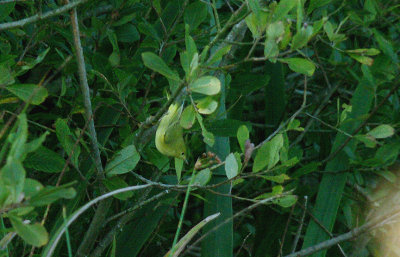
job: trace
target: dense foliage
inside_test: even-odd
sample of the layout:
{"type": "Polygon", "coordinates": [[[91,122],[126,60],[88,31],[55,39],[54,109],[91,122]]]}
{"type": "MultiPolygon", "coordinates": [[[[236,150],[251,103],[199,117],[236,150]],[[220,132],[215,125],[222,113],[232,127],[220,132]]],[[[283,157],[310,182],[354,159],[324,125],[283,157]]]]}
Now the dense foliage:
{"type": "Polygon", "coordinates": [[[400,119],[399,82],[400,2],[387,0],[197,0],[114,0],[106,1],[0,0],[0,256],[202,256],[206,257],[253,256],[400,256],[395,218],[398,213],[398,178],[400,141],[396,132],[400,119]],[[177,118],[167,118],[174,110],[177,118]]]}

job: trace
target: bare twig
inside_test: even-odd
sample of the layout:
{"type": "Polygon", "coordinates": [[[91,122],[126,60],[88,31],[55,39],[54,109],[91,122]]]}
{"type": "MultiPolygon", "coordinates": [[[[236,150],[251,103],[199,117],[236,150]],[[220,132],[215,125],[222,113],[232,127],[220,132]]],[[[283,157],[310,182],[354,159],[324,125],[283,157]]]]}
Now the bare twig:
{"type": "Polygon", "coordinates": [[[306,196],[304,196],[304,207],[302,215],[300,220],[299,225],[295,238],[293,242],[292,249],[291,253],[294,253],[297,247],[297,245],[301,235],[302,229],[304,222],[307,206],[308,197],[306,196]]]}
{"type": "Polygon", "coordinates": [[[73,2],[63,6],[57,9],[52,10],[45,13],[41,14],[40,13],[27,18],[16,21],[4,23],[0,24],[0,31],[11,29],[19,27],[22,27],[26,25],[55,16],[62,13],[72,9],[79,5],[88,1],[90,0],[77,0],[73,2]]]}

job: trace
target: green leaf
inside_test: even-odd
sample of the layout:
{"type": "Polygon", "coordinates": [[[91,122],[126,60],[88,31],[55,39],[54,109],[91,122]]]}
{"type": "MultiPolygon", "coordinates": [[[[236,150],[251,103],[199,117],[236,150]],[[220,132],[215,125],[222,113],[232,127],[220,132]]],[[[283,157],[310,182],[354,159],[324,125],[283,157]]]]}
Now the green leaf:
{"type": "Polygon", "coordinates": [[[357,61],[361,63],[366,65],[371,66],[373,65],[374,59],[370,58],[371,57],[360,55],[348,53],[350,54],[348,55],[357,61]]]}
{"type": "Polygon", "coordinates": [[[245,143],[249,138],[249,131],[246,125],[241,125],[238,130],[237,133],[237,138],[241,149],[244,154],[245,151],[245,143]]]}
{"type": "MultiPolygon", "coordinates": [[[[267,38],[266,42],[265,40],[264,53],[264,57],[269,58],[273,58],[278,56],[279,52],[278,44],[273,40],[271,40],[267,38]]],[[[275,62],[274,60],[273,62],[275,62]]],[[[271,61],[272,63],[272,60],[271,61]]]]}
{"type": "Polygon", "coordinates": [[[207,62],[207,65],[210,66],[220,61],[224,55],[226,55],[231,49],[232,45],[227,45],[225,46],[220,48],[214,53],[212,55],[207,62]]]}
{"type": "Polygon", "coordinates": [[[6,165],[3,166],[0,170],[0,179],[2,183],[8,190],[11,194],[10,196],[12,200],[13,203],[18,203],[20,198],[21,200],[21,195],[23,191],[25,179],[25,171],[21,163],[17,160],[13,158],[9,158],[7,161],[6,165]]]}
{"type": "Polygon", "coordinates": [[[393,136],[395,132],[394,128],[389,125],[384,124],[382,125],[378,125],[380,126],[376,127],[367,133],[367,135],[371,136],[377,139],[380,139],[389,137],[393,136]]]}
{"type": "Polygon", "coordinates": [[[25,196],[25,198],[30,198],[35,195],[41,190],[43,189],[43,185],[38,181],[33,179],[27,178],[26,178],[23,191],[25,196]]]}
{"type": "Polygon", "coordinates": [[[175,169],[177,177],[178,183],[181,179],[181,175],[183,167],[184,161],[183,159],[178,158],[174,158],[175,164],[175,169]]]}
{"type": "Polygon", "coordinates": [[[46,88],[39,86],[35,84],[14,84],[6,87],[6,89],[15,95],[22,100],[31,104],[38,105],[42,103],[46,98],[48,96],[48,92],[46,88]]]}
{"type": "Polygon", "coordinates": [[[79,166],[79,157],[81,150],[79,143],[77,143],[77,140],[70,130],[65,119],[57,119],[55,125],[57,138],[68,155],[69,156],[71,156],[71,161],[74,166],[77,167],[79,166]]]}
{"type": "Polygon", "coordinates": [[[296,203],[298,198],[294,195],[287,195],[280,198],[273,200],[274,203],[280,205],[282,207],[286,208],[290,207],[296,203]]]}
{"type": "Polygon", "coordinates": [[[283,35],[285,31],[285,27],[282,21],[278,21],[268,25],[266,32],[266,33],[268,40],[278,41],[277,40],[283,35]]]}
{"type": "Polygon", "coordinates": [[[229,179],[233,178],[237,176],[239,171],[238,168],[238,164],[235,157],[233,153],[230,153],[227,157],[225,161],[225,170],[227,178],[229,179]]]}
{"type": "Polygon", "coordinates": [[[105,168],[105,173],[106,171],[107,176],[112,176],[118,174],[123,174],[128,172],[134,169],[139,161],[140,160],[140,156],[136,149],[134,145],[129,145],[115,154],[112,159],[108,162],[105,168]]]}
{"type": "Polygon", "coordinates": [[[281,59],[281,61],[288,64],[290,69],[298,73],[300,73],[308,76],[312,76],[315,70],[315,66],[313,63],[306,59],[300,58],[289,58],[285,59],[281,59]]]}
{"type": "Polygon", "coordinates": [[[6,86],[14,83],[15,81],[13,76],[10,70],[6,65],[0,64],[0,85],[4,85],[6,86]]]}
{"type": "Polygon", "coordinates": [[[330,3],[333,0],[311,0],[309,5],[307,13],[309,14],[315,9],[326,5],[330,3]]]}
{"type": "Polygon", "coordinates": [[[24,162],[25,167],[28,168],[34,169],[38,171],[41,171],[51,173],[58,173],[62,171],[65,165],[65,161],[60,155],[53,151],[45,147],[41,146],[35,152],[28,154],[24,162]]]}
{"type": "Polygon", "coordinates": [[[40,247],[44,245],[48,242],[48,234],[46,230],[42,225],[38,223],[30,225],[31,224],[26,224],[18,217],[14,216],[10,216],[9,218],[13,227],[16,231],[17,234],[29,244],[30,244],[36,247],[40,247]]]}
{"type": "Polygon", "coordinates": [[[291,49],[298,49],[303,48],[307,44],[313,33],[313,27],[311,26],[307,26],[306,28],[304,27],[299,30],[294,36],[292,40],[291,47],[291,49]]]}
{"type": "Polygon", "coordinates": [[[280,183],[280,184],[286,181],[287,180],[291,179],[290,178],[288,175],[284,174],[279,174],[281,175],[273,176],[262,176],[264,179],[278,183],[280,183]]]}
{"type": "Polygon", "coordinates": [[[196,112],[196,117],[199,123],[202,130],[203,141],[208,145],[212,147],[214,145],[215,139],[213,134],[207,131],[203,123],[203,119],[201,115],[200,114],[196,112]]]}
{"type": "Polygon", "coordinates": [[[297,4],[297,0],[281,0],[278,4],[277,8],[275,9],[273,17],[273,21],[275,21],[282,20],[297,4]]]}
{"type": "Polygon", "coordinates": [[[216,120],[211,122],[208,127],[208,130],[217,136],[233,137],[237,137],[238,129],[242,126],[247,126],[251,131],[250,123],[232,119],[225,119],[221,120],[216,120]]]}
{"type": "Polygon", "coordinates": [[[197,2],[192,3],[186,7],[184,14],[184,22],[189,25],[191,31],[195,30],[207,17],[207,5],[204,3],[200,1],[195,1],[197,2]]]}
{"type": "Polygon", "coordinates": [[[73,188],[69,187],[71,183],[56,187],[51,186],[47,186],[43,188],[37,193],[29,200],[29,204],[33,206],[44,206],[52,203],[59,199],[63,198],[66,199],[71,199],[75,197],[76,193],[76,192],[73,188]]]}
{"type": "Polygon", "coordinates": [[[16,133],[13,133],[9,135],[7,139],[11,144],[11,148],[9,152],[9,158],[11,157],[16,160],[21,162],[24,160],[26,153],[26,144],[28,132],[26,115],[25,113],[18,116],[18,125],[16,133]]]}
{"type": "Polygon", "coordinates": [[[1,4],[0,5],[0,21],[1,21],[5,20],[14,9],[16,1],[12,1],[12,2],[1,4]]]}
{"type": "MultiPolygon", "coordinates": [[[[123,179],[117,176],[115,176],[113,177],[104,179],[103,182],[106,187],[109,191],[113,191],[119,189],[124,188],[129,186],[123,179]]],[[[114,195],[114,197],[120,200],[126,200],[132,197],[133,195],[133,191],[129,191],[127,192],[126,192],[114,195]]]]}
{"type": "MultiPolygon", "coordinates": [[[[34,61],[30,62],[25,65],[21,67],[22,73],[25,71],[29,70],[35,67],[35,66],[43,61],[50,49],[50,47],[49,47],[38,55],[34,61]]],[[[17,74],[20,75],[22,74],[17,74]]]]}
{"type": "Polygon", "coordinates": [[[206,95],[215,95],[219,93],[221,89],[221,84],[218,78],[217,78],[213,76],[203,76],[196,80],[192,83],[189,86],[189,90],[193,91],[194,92],[206,95]]]}
{"type": "Polygon", "coordinates": [[[257,152],[254,162],[253,167],[253,172],[257,172],[265,168],[266,166],[269,170],[270,169],[276,165],[279,161],[279,152],[280,150],[283,146],[283,138],[282,134],[279,134],[274,137],[268,142],[264,143],[261,147],[257,152]]]}
{"type": "Polygon", "coordinates": [[[365,55],[372,56],[380,54],[380,51],[378,49],[372,48],[367,49],[363,48],[364,49],[356,49],[350,50],[346,50],[347,53],[351,53],[361,55],[365,55]]]}
{"type": "Polygon", "coordinates": [[[194,124],[196,120],[195,114],[195,110],[193,106],[194,105],[188,105],[184,110],[180,118],[180,124],[183,128],[188,129],[190,129],[194,124]]]}
{"type": "Polygon", "coordinates": [[[377,144],[377,142],[375,138],[371,136],[367,135],[358,135],[354,136],[354,138],[364,143],[366,147],[370,148],[374,148],[377,144]]]}
{"type": "Polygon", "coordinates": [[[398,64],[398,56],[394,50],[393,47],[392,43],[383,36],[378,30],[374,29],[371,31],[373,31],[375,38],[378,43],[379,47],[385,55],[389,56],[392,59],[393,63],[398,64]]]}
{"type": "Polygon", "coordinates": [[[211,172],[209,168],[207,168],[198,172],[195,176],[193,184],[196,185],[205,186],[210,181],[211,177],[211,172]]]}
{"type": "Polygon", "coordinates": [[[170,69],[166,63],[160,57],[155,54],[151,52],[144,52],[146,53],[142,53],[142,58],[145,66],[155,71],[172,80],[179,81],[180,79],[178,74],[170,69]]]}
{"type": "Polygon", "coordinates": [[[197,106],[198,112],[202,114],[207,114],[205,115],[211,114],[216,110],[218,106],[218,102],[216,101],[211,97],[204,97],[206,98],[202,98],[199,102],[198,100],[197,106]]]}

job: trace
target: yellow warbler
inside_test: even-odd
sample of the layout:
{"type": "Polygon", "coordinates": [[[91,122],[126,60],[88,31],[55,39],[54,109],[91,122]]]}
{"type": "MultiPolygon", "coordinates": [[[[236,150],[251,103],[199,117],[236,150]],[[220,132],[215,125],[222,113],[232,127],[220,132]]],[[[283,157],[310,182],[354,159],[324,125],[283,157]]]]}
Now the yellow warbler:
{"type": "Polygon", "coordinates": [[[181,159],[186,159],[186,148],[183,137],[183,130],[179,123],[180,109],[177,103],[173,103],[169,108],[167,113],[161,118],[159,125],[156,132],[155,143],[158,151],[165,155],[170,156],[181,159]]]}

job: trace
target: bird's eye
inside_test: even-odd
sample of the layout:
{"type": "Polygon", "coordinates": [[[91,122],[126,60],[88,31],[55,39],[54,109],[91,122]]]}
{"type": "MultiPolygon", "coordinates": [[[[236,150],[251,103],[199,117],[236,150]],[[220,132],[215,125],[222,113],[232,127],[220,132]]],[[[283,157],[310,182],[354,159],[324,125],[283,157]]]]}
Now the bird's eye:
{"type": "Polygon", "coordinates": [[[182,151],[181,155],[184,156],[185,155],[182,151]]]}

